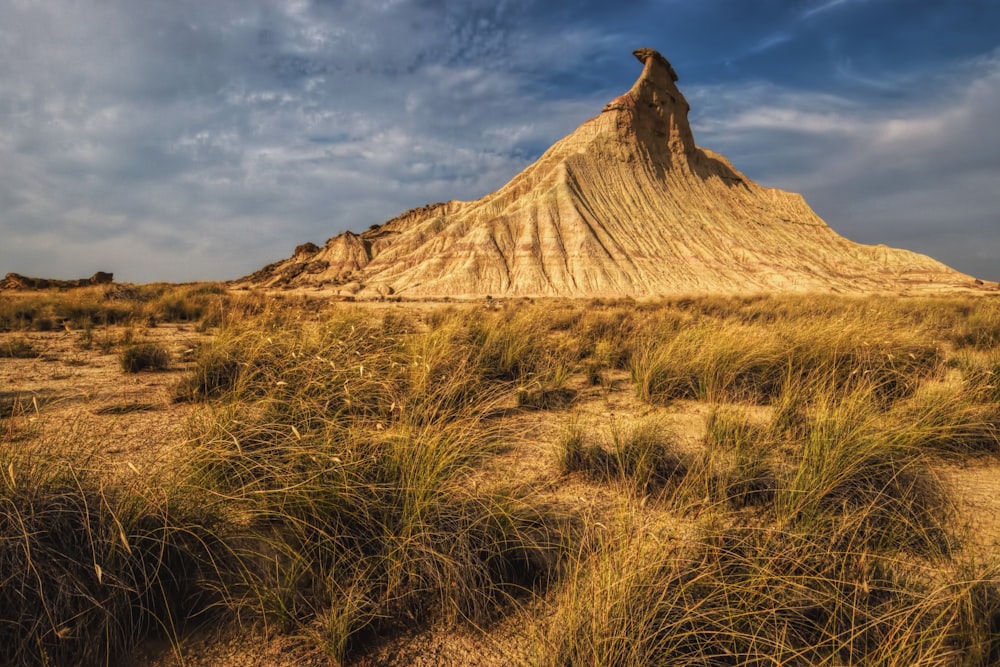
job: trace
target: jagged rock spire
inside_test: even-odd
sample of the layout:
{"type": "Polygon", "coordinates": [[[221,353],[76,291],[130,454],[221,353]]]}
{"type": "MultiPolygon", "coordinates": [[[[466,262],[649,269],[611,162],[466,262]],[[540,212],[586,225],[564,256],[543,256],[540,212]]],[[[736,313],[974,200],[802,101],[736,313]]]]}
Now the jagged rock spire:
{"type": "Polygon", "coordinates": [[[629,91],[608,103],[602,111],[625,115],[617,124],[628,128],[654,162],[672,163],[674,155],[691,157],[697,149],[688,120],[689,105],[676,85],[678,77],[672,65],[656,50],[642,47],[632,53],[643,65],[643,70],[629,91]]]}
{"type": "MultiPolygon", "coordinates": [[[[654,49],[648,48],[640,48],[633,51],[633,55],[642,63],[645,65],[652,59],[654,66],[665,68],[673,82],[678,82],[678,77],[672,66],[667,59],[654,49]]],[[[644,71],[644,75],[647,73],[644,71]]]]}

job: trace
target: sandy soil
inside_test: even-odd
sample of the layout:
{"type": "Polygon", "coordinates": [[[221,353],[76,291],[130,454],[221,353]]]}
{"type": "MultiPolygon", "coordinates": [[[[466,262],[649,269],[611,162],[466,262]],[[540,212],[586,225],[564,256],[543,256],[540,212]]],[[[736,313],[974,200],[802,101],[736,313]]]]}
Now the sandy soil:
{"type": "Polygon", "coordinates": [[[134,330],[112,327],[96,332],[89,344],[81,331],[0,333],[0,342],[11,338],[27,340],[40,356],[27,359],[0,359],[0,402],[14,402],[14,417],[6,426],[26,446],[73,442],[85,451],[92,444],[96,453],[106,455],[112,464],[145,467],[154,464],[173,445],[185,439],[188,419],[193,409],[192,405],[173,402],[173,389],[190,363],[195,347],[210,338],[210,334],[199,333],[189,326],[166,324],[155,327],[134,330]],[[102,341],[120,341],[131,336],[133,340],[161,343],[171,352],[172,363],[168,371],[125,373],[121,367],[117,352],[118,346],[102,349],[102,341]]]}

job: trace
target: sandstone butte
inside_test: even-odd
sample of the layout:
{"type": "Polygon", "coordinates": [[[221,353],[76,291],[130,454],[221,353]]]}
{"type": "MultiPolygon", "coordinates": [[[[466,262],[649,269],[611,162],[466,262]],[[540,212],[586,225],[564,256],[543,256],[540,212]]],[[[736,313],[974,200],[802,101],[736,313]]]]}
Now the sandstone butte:
{"type": "Polygon", "coordinates": [[[256,287],[304,287],[363,298],[394,294],[406,297],[640,297],[683,294],[812,291],[851,293],[918,293],[984,288],[982,283],[931,258],[910,251],[855,243],[835,233],[798,195],[758,185],[736,170],[725,157],[696,145],[688,120],[689,105],[676,86],[677,76],[669,61],[651,48],[634,51],[644,69],[630,90],[607,104],[601,113],[555,144],[504,187],[476,201],[451,201],[414,209],[362,233],[343,232],[320,247],[310,243],[299,246],[291,258],[270,265],[235,283],[256,287]]]}

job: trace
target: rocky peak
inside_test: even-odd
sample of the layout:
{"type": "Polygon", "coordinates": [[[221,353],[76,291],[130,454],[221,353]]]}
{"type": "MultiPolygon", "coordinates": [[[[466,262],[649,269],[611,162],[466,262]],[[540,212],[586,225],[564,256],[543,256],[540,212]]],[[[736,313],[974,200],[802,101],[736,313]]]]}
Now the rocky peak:
{"type": "MultiPolygon", "coordinates": [[[[678,77],[672,66],[667,59],[654,49],[648,48],[641,48],[633,51],[633,55],[644,65],[652,61],[652,66],[659,70],[665,70],[669,76],[672,82],[678,82],[678,77]]],[[[646,71],[642,74],[646,77],[646,71]]]]}
{"type": "Polygon", "coordinates": [[[678,76],[669,61],[653,48],[639,48],[632,53],[643,65],[642,73],[628,92],[611,101],[604,109],[605,113],[611,112],[627,115],[616,124],[627,128],[655,161],[669,164],[671,155],[683,155],[690,158],[697,150],[687,116],[690,108],[686,100],[677,87],[678,76]]]}
{"type": "Polygon", "coordinates": [[[677,87],[678,76],[669,62],[652,48],[634,51],[643,71],[629,90],[609,103],[602,112],[559,141],[502,188],[474,202],[456,201],[415,209],[359,234],[343,232],[317,251],[306,245],[290,259],[268,266],[244,281],[258,286],[323,287],[337,294],[375,298],[393,294],[408,297],[443,296],[602,296],[779,291],[899,292],[904,290],[966,288],[973,280],[928,258],[904,251],[861,246],[836,235],[798,195],[761,187],[740,173],[724,157],[696,146],[688,121],[689,105],[677,87]]]}

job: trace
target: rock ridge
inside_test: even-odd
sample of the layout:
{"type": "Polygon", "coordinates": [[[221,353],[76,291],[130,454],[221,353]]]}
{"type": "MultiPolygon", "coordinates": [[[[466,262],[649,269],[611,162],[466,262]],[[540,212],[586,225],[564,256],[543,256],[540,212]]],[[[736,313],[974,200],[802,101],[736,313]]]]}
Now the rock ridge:
{"type": "Polygon", "coordinates": [[[111,284],[113,280],[113,273],[99,271],[89,278],[70,280],[65,280],[31,277],[26,276],[16,273],[7,273],[3,280],[0,280],[0,289],[17,290],[42,289],[62,289],[111,284]]]}
{"type": "Polygon", "coordinates": [[[691,107],[677,86],[678,76],[670,62],[654,49],[644,48],[633,51],[643,70],[629,90],[609,102],[599,114],[556,143],[503,187],[475,201],[449,201],[413,209],[361,233],[343,232],[322,245],[300,244],[291,258],[270,265],[236,283],[259,287],[313,287],[344,295],[471,298],[486,296],[638,297],[682,293],[742,293],[767,291],[904,292],[977,288],[975,280],[925,256],[903,250],[857,244],[840,236],[812,211],[801,195],[759,186],[736,169],[724,156],[697,146],[687,117],[691,107]]]}

